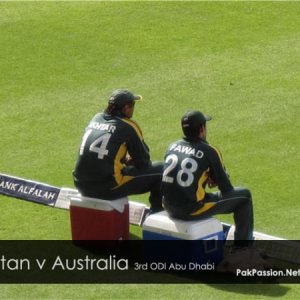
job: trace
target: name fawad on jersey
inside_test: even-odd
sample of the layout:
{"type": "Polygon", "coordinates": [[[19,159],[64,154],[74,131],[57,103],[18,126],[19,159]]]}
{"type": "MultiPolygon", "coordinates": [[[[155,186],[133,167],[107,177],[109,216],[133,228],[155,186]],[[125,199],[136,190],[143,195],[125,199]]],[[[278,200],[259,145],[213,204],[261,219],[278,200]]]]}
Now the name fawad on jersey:
{"type": "Polygon", "coordinates": [[[88,127],[94,129],[104,131],[106,131],[110,133],[114,133],[114,132],[116,128],[116,126],[109,124],[101,123],[94,121],[90,123],[88,127]]]}
{"type": "Polygon", "coordinates": [[[202,158],[204,154],[201,150],[198,150],[192,147],[182,145],[174,143],[174,144],[171,145],[170,150],[173,151],[187,154],[198,158],[202,158]]]}

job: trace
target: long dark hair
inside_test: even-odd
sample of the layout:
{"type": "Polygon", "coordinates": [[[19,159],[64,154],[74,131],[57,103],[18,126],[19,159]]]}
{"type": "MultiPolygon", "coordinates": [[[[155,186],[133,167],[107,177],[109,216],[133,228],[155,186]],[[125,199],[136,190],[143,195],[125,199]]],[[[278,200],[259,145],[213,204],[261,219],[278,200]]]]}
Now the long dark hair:
{"type": "Polygon", "coordinates": [[[106,109],[104,110],[105,112],[106,113],[113,116],[122,116],[122,108],[118,107],[116,104],[117,103],[108,103],[108,105],[106,109]]]}

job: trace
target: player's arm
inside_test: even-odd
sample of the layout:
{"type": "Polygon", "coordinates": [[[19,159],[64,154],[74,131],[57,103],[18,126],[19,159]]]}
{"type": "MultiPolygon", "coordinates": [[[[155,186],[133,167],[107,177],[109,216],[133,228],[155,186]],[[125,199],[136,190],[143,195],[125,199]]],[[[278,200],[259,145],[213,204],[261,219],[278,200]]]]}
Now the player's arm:
{"type": "Polygon", "coordinates": [[[220,151],[213,147],[210,147],[210,150],[208,156],[210,167],[210,178],[211,182],[215,183],[218,187],[221,192],[226,192],[232,190],[233,188],[228,175],[225,169],[220,151]]]}
{"type": "Polygon", "coordinates": [[[138,139],[136,138],[130,140],[127,144],[128,154],[129,152],[131,164],[138,168],[143,168],[148,167],[151,163],[150,156],[147,145],[138,139]]]}
{"type": "Polygon", "coordinates": [[[143,168],[148,167],[151,163],[149,151],[149,148],[145,142],[144,143],[143,137],[141,131],[139,127],[134,126],[136,123],[131,121],[133,125],[129,124],[130,125],[128,128],[126,145],[127,145],[128,154],[130,155],[131,160],[131,164],[138,168],[143,168]]]}

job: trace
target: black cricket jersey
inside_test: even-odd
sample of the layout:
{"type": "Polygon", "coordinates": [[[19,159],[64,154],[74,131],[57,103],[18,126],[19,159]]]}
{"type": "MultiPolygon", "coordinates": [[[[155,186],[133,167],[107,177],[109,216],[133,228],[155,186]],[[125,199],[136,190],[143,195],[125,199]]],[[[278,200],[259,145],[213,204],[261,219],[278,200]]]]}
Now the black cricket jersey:
{"type": "Polygon", "coordinates": [[[110,189],[116,187],[124,182],[125,176],[121,173],[124,166],[123,161],[127,153],[130,155],[136,168],[146,168],[151,164],[148,146],[144,143],[142,132],[138,124],[130,119],[113,116],[105,113],[98,113],[93,118],[85,130],[81,143],[77,162],[73,174],[76,181],[83,183],[85,182],[90,183],[97,182],[105,189],[110,189]]]}
{"type": "MultiPolygon", "coordinates": [[[[165,208],[172,207],[183,213],[191,213],[197,206],[199,209],[199,204],[204,203],[209,197],[205,190],[206,185],[209,177],[217,184],[220,191],[225,192],[232,190],[233,187],[225,170],[222,159],[221,152],[207,142],[201,139],[193,140],[189,140],[184,138],[171,144],[168,149],[165,156],[164,170],[162,182],[162,188],[165,208]]],[[[212,206],[208,205],[205,209],[208,209],[212,206]]]]}

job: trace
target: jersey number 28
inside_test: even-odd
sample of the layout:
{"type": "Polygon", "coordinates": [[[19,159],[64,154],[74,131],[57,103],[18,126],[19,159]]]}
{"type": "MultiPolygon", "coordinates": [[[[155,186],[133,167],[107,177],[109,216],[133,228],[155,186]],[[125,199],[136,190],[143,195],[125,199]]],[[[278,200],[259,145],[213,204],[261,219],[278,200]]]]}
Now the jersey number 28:
{"type": "Polygon", "coordinates": [[[181,186],[183,187],[187,187],[189,186],[193,183],[194,179],[194,172],[197,170],[198,166],[197,162],[192,158],[185,158],[181,161],[180,166],[180,167],[174,177],[169,174],[175,169],[177,169],[178,162],[178,158],[176,154],[171,154],[166,157],[166,163],[170,163],[164,171],[163,173],[163,177],[162,181],[169,183],[173,183],[176,176],[177,183],[181,186]]]}

